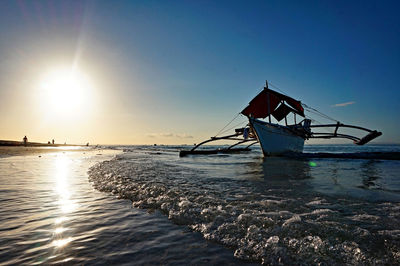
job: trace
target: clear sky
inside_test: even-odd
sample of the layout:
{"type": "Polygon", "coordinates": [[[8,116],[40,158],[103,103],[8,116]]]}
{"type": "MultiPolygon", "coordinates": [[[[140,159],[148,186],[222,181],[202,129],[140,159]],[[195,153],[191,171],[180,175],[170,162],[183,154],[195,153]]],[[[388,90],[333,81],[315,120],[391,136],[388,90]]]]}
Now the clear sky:
{"type": "Polygon", "coordinates": [[[21,139],[26,134],[31,141],[46,141],[54,138],[57,142],[104,144],[169,144],[194,143],[214,135],[242,109],[261,90],[266,79],[289,95],[345,123],[351,123],[383,131],[379,142],[400,143],[400,121],[398,113],[400,105],[400,30],[399,1],[334,1],[0,1],[0,139],[21,139]],[[65,89],[49,89],[57,86],[65,89]],[[73,78],[65,78],[72,73],[73,78]]]}

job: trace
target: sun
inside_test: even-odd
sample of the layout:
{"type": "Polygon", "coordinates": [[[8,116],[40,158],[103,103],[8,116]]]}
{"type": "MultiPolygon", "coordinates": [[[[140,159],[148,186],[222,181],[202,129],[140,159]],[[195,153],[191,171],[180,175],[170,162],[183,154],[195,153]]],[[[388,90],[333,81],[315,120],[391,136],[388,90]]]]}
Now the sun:
{"type": "Polygon", "coordinates": [[[88,76],[78,69],[59,68],[46,72],[43,76],[40,83],[41,95],[41,102],[45,105],[45,109],[49,112],[51,112],[56,115],[70,115],[68,116],[77,115],[84,111],[85,107],[90,101],[90,97],[93,92],[92,89],[92,85],[88,76]]]}

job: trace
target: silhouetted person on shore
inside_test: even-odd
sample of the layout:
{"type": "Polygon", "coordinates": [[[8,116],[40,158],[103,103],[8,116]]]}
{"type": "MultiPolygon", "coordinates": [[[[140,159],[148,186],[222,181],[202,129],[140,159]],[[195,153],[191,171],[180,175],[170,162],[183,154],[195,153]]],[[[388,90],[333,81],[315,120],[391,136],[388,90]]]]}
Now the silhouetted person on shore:
{"type": "Polygon", "coordinates": [[[24,146],[27,146],[28,139],[25,135],[23,139],[24,146]]]}
{"type": "Polygon", "coordinates": [[[54,138],[52,141],[53,146],[55,143],[54,138]]]}

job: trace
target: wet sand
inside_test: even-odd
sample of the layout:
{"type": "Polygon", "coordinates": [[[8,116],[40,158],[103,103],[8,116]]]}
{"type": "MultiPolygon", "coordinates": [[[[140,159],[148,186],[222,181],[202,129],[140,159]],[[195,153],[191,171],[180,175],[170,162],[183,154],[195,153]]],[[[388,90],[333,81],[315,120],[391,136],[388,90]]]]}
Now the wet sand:
{"type": "Polygon", "coordinates": [[[12,156],[23,156],[36,155],[41,156],[42,154],[58,152],[74,151],[79,152],[92,151],[96,149],[95,147],[77,146],[73,146],[51,147],[34,147],[14,146],[0,146],[0,158],[2,158],[12,156]]]}

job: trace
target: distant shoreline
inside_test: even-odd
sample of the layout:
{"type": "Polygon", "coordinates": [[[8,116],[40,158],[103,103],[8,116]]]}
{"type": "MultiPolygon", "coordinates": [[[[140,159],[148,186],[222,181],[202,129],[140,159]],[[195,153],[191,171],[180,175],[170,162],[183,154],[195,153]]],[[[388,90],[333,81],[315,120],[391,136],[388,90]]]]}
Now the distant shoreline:
{"type": "Polygon", "coordinates": [[[104,150],[95,146],[76,145],[72,146],[73,145],[48,145],[26,146],[20,145],[8,146],[4,146],[0,145],[0,159],[7,157],[14,156],[24,156],[37,155],[41,156],[48,153],[54,153],[77,152],[83,152],[83,153],[91,151],[97,151],[104,150]]]}
{"type": "Polygon", "coordinates": [[[40,147],[55,147],[74,146],[86,146],[88,145],[70,144],[53,144],[34,142],[27,142],[26,146],[24,143],[25,142],[20,141],[4,140],[0,140],[0,146],[13,146],[40,147]]]}

